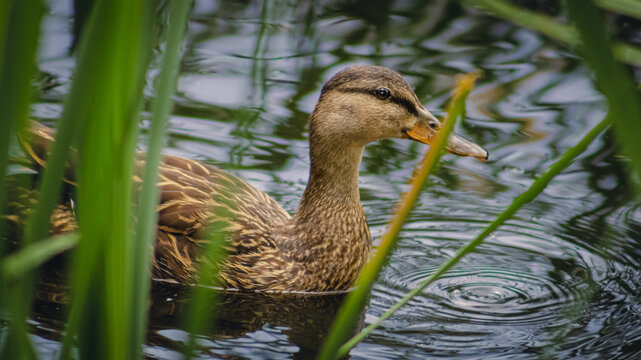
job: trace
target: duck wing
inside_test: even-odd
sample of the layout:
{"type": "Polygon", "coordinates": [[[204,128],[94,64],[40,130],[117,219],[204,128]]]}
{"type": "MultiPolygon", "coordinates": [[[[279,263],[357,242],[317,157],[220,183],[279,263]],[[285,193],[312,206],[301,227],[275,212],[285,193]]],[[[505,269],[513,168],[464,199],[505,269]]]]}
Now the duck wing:
{"type": "Polygon", "coordinates": [[[215,167],[192,160],[171,156],[164,156],[159,172],[160,201],[158,207],[158,229],[154,249],[154,276],[161,278],[170,278],[182,282],[189,282],[193,275],[210,227],[217,231],[223,231],[226,235],[228,256],[224,266],[233,271],[227,271],[221,278],[224,285],[245,289],[249,284],[243,284],[242,271],[249,271],[260,259],[271,258],[279,258],[278,248],[271,236],[273,227],[290,219],[290,215],[274,200],[265,193],[242,180],[215,167]]]}
{"type": "MultiPolygon", "coordinates": [[[[158,225],[154,249],[155,256],[154,267],[154,275],[161,277],[168,277],[185,282],[193,273],[196,260],[206,240],[209,226],[214,224],[227,233],[228,247],[230,262],[245,262],[248,267],[251,260],[277,251],[277,247],[270,235],[273,227],[292,217],[274,200],[265,193],[244,181],[213,166],[196,161],[168,155],[164,155],[159,168],[159,181],[158,225]]],[[[55,130],[36,122],[31,122],[30,137],[20,139],[21,144],[37,169],[45,168],[47,154],[51,145],[55,139],[55,130]]],[[[134,183],[138,186],[142,183],[141,174],[143,174],[145,153],[138,153],[134,173],[134,183]]],[[[75,186],[74,168],[76,155],[74,150],[65,170],[65,182],[75,186]]],[[[76,226],[74,216],[64,216],[69,222],[70,226],[57,226],[56,229],[73,230],[76,226]]]]}
{"type": "Polygon", "coordinates": [[[290,218],[289,214],[274,200],[266,194],[244,181],[213,166],[204,164],[197,161],[165,155],[159,170],[159,178],[160,202],[158,207],[159,217],[158,221],[159,229],[171,233],[191,235],[197,238],[204,236],[203,232],[209,224],[219,222],[228,222],[223,227],[229,231],[237,231],[243,228],[252,228],[261,227],[266,230],[271,228],[274,223],[290,218]]]}

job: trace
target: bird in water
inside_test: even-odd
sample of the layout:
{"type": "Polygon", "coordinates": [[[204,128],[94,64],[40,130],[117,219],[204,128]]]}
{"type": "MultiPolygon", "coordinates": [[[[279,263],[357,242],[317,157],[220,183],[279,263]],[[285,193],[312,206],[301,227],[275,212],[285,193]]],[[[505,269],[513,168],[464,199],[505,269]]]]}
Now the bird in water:
{"type": "MultiPolygon", "coordinates": [[[[297,212],[292,216],[267,194],[244,181],[208,164],[172,156],[164,156],[159,171],[159,190],[158,221],[153,250],[152,272],[155,278],[174,280],[181,283],[193,282],[211,224],[218,224],[223,228],[228,252],[217,278],[221,286],[247,291],[333,291],[350,289],[371,252],[371,239],[364,211],[360,201],[358,182],[359,169],[365,146],[380,139],[401,138],[429,144],[441,126],[441,122],[423,106],[414,92],[398,73],[381,66],[353,66],[339,72],[324,85],[309,122],[309,142],[310,166],[309,179],[297,212]]],[[[46,153],[55,137],[55,130],[35,122],[31,129],[31,139],[23,145],[36,166],[40,169],[46,165],[46,153]]],[[[447,151],[460,156],[471,156],[484,160],[489,155],[482,147],[453,133],[448,140],[447,151]]],[[[77,227],[71,205],[68,201],[59,205],[52,216],[53,233],[72,231],[77,227]]],[[[144,153],[136,161],[136,173],[140,174],[144,165],[144,153]]],[[[73,171],[67,171],[67,182],[73,184],[73,171]]],[[[133,181],[140,183],[140,178],[136,175],[133,181]]]]}

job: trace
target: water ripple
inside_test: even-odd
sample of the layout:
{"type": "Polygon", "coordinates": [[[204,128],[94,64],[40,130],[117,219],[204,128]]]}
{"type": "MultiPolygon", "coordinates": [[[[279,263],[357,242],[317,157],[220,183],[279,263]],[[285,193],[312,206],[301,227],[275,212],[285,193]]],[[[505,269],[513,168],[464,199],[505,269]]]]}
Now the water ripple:
{"type": "Polygon", "coordinates": [[[572,302],[577,296],[579,289],[553,282],[544,277],[528,273],[490,267],[455,271],[437,281],[429,290],[429,296],[434,302],[435,317],[440,320],[447,321],[464,321],[469,324],[506,325],[548,323],[556,318],[556,313],[562,306],[572,302]]]}

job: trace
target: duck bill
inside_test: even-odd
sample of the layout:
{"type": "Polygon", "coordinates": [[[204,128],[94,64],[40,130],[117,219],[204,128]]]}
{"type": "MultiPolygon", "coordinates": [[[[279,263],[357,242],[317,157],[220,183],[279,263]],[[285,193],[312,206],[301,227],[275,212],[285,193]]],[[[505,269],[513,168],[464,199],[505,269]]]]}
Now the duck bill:
{"type": "MultiPolygon", "coordinates": [[[[446,146],[446,151],[458,156],[471,156],[483,161],[487,160],[489,155],[487,151],[477,144],[455,133],[451,133],[449,136],[448,143],[446,146]]],[[[404,132],[406,138],[426,144],[431,144],[437,131],[429,126],[427,121],[421,120],[417,121],[412,129],[404,132]]],[[[435,121],[440,129],[440,122],[432,115],[428,113],[431,117],[428,117],[429,121],[435,121]]]]}
{"type": "Polygon", "coordinates": [[[479,145],[455,133],[451,133],[448,140],[448,144],[446,146],[446,150],[450,153],[460,156],[470,156],[474,157],[479,160],[484,161],[488,159],[489,153],[483,148],[479,145]]]}

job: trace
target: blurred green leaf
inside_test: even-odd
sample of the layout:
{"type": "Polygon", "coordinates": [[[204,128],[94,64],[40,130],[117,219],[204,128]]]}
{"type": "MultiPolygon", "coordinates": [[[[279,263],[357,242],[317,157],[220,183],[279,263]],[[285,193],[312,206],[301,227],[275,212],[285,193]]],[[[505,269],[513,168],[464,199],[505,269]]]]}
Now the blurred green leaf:
{"type": "MultiPolygon", "coordinates": [[[[228,243],[224,232],[225,222],[216,222],[208,230],[208,241],[203,252],[201,259],[198,264],[198,272],[196,278],[198,283],[192,289],[188,313],[185,322],[186,328],[189,332],[189,339],[186,347],[183,352],[186,360],[192,359],[196,355],[195,351],[197,347],[197,336],[212,329],[216,314],[207,311],[212,308],[211,304],[216,303],[220,295],[219,290],[212,288],[219,285],[216,280],[224,259],[227,254],[225,247],[228,243]]],[[[229,215],[222,213],[218,215],[222,218],[226,218],[229,215]]]]}
{"type": "MultiPolygon", "coordinates": [[[[4,0],[0,6],[0,107],[3,117],[0,135],[0,214],[4,214],[6,198],[6,175],[9,152],[9,142],[13,132],[25,124],[31,97],[31,84],[35,67],[34,63],[40,30],[41,19],[44,11],[44,5],[39,0],[4,0]]],[[[3,306],[6,301],[12,316],[7,333],[0,344],[0,357],[8,359],[26,359],[35,357],[27,335],[26,318],[30,309],[31,299],[30,293],[33,281],[32,276],[25,276],[16,283],[8,284],[4,278],[0,279],[0,292],[8,295],[1,300],[3,306]]],[[[5,245],[3,242],[0,246],[0,257],[4,255],[5,245]]],[[[29,244],[31,239],[25,238],[21,246],[29,244]]]]}
{"type": "MultiPolygon", "coordinates": [[[[138,260],[133,262],[133,307],[132,311],[134,315],[132,327],[134,332],[132,345],[137,349],[137,353],[141,355],[140,346],[145,338],[147,322],[147,307],[151,277],[150,270],[153,244],[155,239],[158,215],[156,210],[159,199],[159,192],[157,184],[161,150],[165,143],[167,122],[173,103],[171,96],[175,93],[180,59],[180,50],[192,1],[188,0],[170,1],[168,10],[169,16],[169,24],[166,35],[167,42],[161,69],[156,86],[156,95],[152,101],[152,114],[149,144],[145,159],[145,164],[142,187],[137,212],[137,226],[133,249],[133,257],[138,260]]],[[[136,349],[131,350],[136,354],[136,349]]]]}
{"type": "Polygon", "coordinates": [[[641,180],[641,142],[638,137],[641,132],[641,100],[633,82],[634,76],[621,65],[614,57],[610,37],[604,25],[603,17],[594,6],[591,0],[567,0],[567,5],[569,18],[575,23],[581,40],[580,50],[590,65],[595,75],[598,87],[608,100],[609,106],[609,116],[614,123],[617,137],[620,141],[623,151],[630,159],[637,178],[637,190],[641,191],[639,184],[641,180]]]}
{"type": "Polygon", "coordinates": [[[641,19],[641,2],[637,0],[596,0],[595,4],[604,9],[641,19]]]}
{"type": "Polygon", "coordinates": [[[72,303],[61,358],[71,358],[71,346],[77,335],[78,353],[81,358],[129,359],[139,357],[140,347],[133,344],[133,280],[131,275],[136,261],[131,229],[132,179],[135,148],[138,132],[138,122],[145,76],[151,52],[151,27],[154,10],[152,1],[96,0],[80,37],[77,66],[58,134],[57,146],[62,130],[74,123],[73,130],[77,133],[79,162],[76,170],[78,222],[81,239],[75,252],[72,276],[72,303]]]}
{"type": "MultiPolygon", "coordinates": [[[[559,24],[558,20],[511,4],[504,0],[459,0],[468,5],[474,6],[495,16],[515,23],[521,26],[527,27],[560,42],[573,47],[579,45],[579,39],[575,29],[568,25],[559,24]]],[[[614,54],[617,59],[629,64],[641,67],[641,49],[624,43],[615,43],[613,47],[614,54]]]]}
{"type": "Polygon", "coordinates": [[[0,271],[8,281],[13,281],[27,274],[43,264],[54,256],[64,252],[72,248],[77,245],[79,238],[79,233],[69,233],[46,239],[28,245],[16,252],[4,258],[0,267],[0,271]]]}

